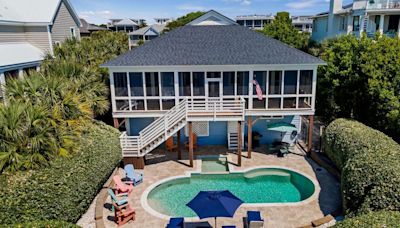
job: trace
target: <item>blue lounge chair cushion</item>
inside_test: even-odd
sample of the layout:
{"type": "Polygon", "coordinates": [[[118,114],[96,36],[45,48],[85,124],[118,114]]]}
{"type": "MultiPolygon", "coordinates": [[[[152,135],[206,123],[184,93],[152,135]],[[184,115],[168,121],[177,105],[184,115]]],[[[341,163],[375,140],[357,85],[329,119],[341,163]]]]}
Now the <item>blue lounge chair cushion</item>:
{"type": "Polygon", "coordinates": [[[226,226],[222,226],[222,228],[236,228],[236,226],[232,225],[228,225],[226,226]]]}
{"type": "Polygon", "coordinates": [[[263,221],[263,218],[262,220],[261,215],[259,211],[248,211],[247,214],[247,219],[249,223],[252,221],[263,221]]]}
{"type": "Polygon", "coordinates": [[[183,227],[184,223],[184,218],[180,217],[178,218],[170,218],[169,225],[168,223],[167,228],[172,228],[183,227]]]}
{"type": "Polygon", "coordinates": [[[123,194],[125,195],[122,199],[118,200],[117,196],[114,193],[112,189],[108,189],[108,192],[113,202],[114,202],[119,206],[123,205],[127,203],[128,203],[127,195],[123,194]]]}
{"type": "Polygon", "coordinates": [[[135,172],[134,168],[132,164],[128,164],[126,165],[125,165],[124,169],[126,173],[126,177],[136,185],[137,184],[142,182],[143,180],[143,174],[135,172]]]}

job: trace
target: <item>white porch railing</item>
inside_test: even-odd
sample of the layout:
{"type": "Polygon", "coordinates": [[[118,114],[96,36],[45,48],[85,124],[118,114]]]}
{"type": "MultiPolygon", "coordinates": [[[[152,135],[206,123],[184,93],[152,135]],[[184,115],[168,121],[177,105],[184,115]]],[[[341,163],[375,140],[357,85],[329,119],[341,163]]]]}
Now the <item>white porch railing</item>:
{"type": "Polygon", "coordinates": [[[376,0],[372,1],[368,1],[367,4],[367,9],[373,10],[386,9],[400,9],[400,0],[376,0]]]}
{"type": "Polygon", "coordinates": [[[140,157],[144,156],[166,140],[186,125],[186,121],[190,120],[192,115],[198,117],[204,116],[208,117],[212,116],[215,120],[217,116],[234,116],[244,120],[245,101],[243,98],[229,99],[212,98],[204,99],[196,99],[186,98],[167,112],[161,117],[157,119],[141,131],[139,132],[139,136],[128,136],[126,132],[123,132],[120,137],[120,141],[123,154],[123,157],[140,157]]]}

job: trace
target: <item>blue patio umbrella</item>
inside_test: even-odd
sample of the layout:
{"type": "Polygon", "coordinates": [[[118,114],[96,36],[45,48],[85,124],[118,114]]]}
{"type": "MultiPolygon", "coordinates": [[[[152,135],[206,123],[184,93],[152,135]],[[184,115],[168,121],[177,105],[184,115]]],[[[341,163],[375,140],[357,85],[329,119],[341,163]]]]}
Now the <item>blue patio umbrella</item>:
{"type": "Polygon", "coordinates": [[[200,191],[189,203],[185,204],[190,208],[197,214],[200,219],[215,217],[215,227],[216,225],[216,217],[233,217],[236,211],[240,206],[244,202],[230,192],[231,191],[226,190],[224,191],[200,191]]]}

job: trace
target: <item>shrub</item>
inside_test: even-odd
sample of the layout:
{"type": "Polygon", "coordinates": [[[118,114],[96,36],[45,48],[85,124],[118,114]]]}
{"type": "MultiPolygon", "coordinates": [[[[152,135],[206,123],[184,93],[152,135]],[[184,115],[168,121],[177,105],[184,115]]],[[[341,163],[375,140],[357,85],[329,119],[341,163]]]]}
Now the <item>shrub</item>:
{"type": "Polygon", "coordinates": [[[30,222],[18,224],[11,225],[5,226],[3,227],[16,228],[80,228],[79,226],[72,223],[65,222],[63,221],[50,220],[48,221],[40,221],[30,222]]]}
{"type": "Polygon", "coordinates": [[[0,205],[0,221],[4,224],[9,224],[42,220],[60,220],[75,223],[88,208],[99,190],[117,165],[121,159],[121,150],[119,144],[119,131],[102,123],[91,123],[86,127],[86,131],[82,136],[80,149],[74,157],[70,158],[59,158],[51,162],[49,167],[35,171],[19,172],[13,175],[5,175],[0,176],[0,198],[2,203],[0,205]]]}
{"type": "Polygon", "coordinates": [[[338,228],[347,228],[362,227],[375,228],[379,228],[388,227],[386,228],[395,227],[399,227],[400,221],[400,212],[386,211],[381,211],[379,212],[375,212],[369,213],[356,217],[350,218],[338,223],[333,227],[338,228]]]}
{"type": "Polygon", "coordinates": [[[386,135],[381,132],[366,126],[356,121],[343,119],[337,119],[330,124],[325,131],[324,140],[325,150],[328,155],[341,171],[343,201],[343,205],[346,213],[350,215],[355,215],[372,211],[387,210],[400,210],[400,145],[386,135]]]}

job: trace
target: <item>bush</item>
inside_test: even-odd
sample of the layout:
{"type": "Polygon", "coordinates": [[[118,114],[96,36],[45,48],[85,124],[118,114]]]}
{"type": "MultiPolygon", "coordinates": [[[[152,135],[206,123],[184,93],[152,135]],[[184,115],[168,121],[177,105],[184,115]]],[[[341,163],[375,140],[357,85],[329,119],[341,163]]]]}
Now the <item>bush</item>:
{"type": "Polygon", "coordinates": [[[35,171],[19,172],[13,175],[0,175],[0,197],[1,201],[0,208],[0,221],[4,224],[9,224],[42,220],[60,220],[75,223],[88,208],[99,190],[117,165],[121,160],[121,151],[119,143],[119,131],[102,123],[91,123],[86,127],[86,131],[81,140],[81,147],[77,154],[71,158],[59,158],[50,163],[49,167],[35,171]]]}
{"type": "Polygon", "coordinates": [[[347,219],[341,222],[338,223],[333,227],[338,228],[347,228],[362,227],[375,228],[379,228],[388,227],[386,228],[395,227],[399,227],[400,221],[400,212],[382,211],[378,212],[375,212],[366,214],[356,217],[347,219]]]}
{"type": "Polygon", "coordinates": [[[16,228],[80,228],[79,226],[74,224],[62,221],[50,220],[48,221],[42,221],[30,222],[18,224],[11,225],[5,226],[3,227],[16,228]]]}
{"type": "Polygon", "coordinates": [[[330,124],[325,131],[324,140],[325,150],[328,155],[341,171],[343,201],[344,211],[351,216],[372,211],[387,210],[400,210],[400,145],[386,135],[381,132],[366,126],[356,121],[341,119],[337,119],[330,124]]]}

